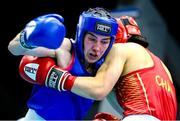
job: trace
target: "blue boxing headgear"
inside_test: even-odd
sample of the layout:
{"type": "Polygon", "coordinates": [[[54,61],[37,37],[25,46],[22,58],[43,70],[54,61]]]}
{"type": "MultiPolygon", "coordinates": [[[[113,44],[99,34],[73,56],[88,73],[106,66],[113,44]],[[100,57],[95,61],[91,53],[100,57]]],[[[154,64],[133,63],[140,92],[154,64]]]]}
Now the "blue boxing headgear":
{"type": "Polygon", "coordinates": [[[81,60],[85,60],[84,53],[83,43],[84,41],[84,37],[87,32],[91,32],[105,36],[110,36],[111,38],[109,46],[102,57],[98,60],[95,64],[101,63],[110,50],[114,42],[116,35],[118,27],[117,21],[112,17],[110,16],[108,12],[104,11],[101,9],[97,9],[101,11],[98,13],[97,11],[93,11],[95,9],[90,9],[91,11],[84,12],[80,15],[79,20],[79,22],[77,26],[76,39],[76,51],[78,56],[81,60]]]}

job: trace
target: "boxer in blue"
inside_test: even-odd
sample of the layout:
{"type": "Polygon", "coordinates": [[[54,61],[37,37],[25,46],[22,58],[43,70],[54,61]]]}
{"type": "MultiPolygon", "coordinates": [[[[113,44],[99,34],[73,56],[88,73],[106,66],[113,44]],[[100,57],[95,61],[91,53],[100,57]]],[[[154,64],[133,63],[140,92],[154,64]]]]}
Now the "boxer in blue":
{"type": "Polygon", "coordinates": [[[26,115],[23,119],[28,120],[79,120],[83,119],[93,103],[93,100],[82,97],[72,93],[69,91],[65,91],[71,89],[73,84],[71,81],[75,79],[70,77],[68,73],[78,76],[94,76],[96,72],[100,66],[104,61],[104,59],[111,48],[116,36],[118,26],[117,22],[107,11],[102,8],[94,8],[84,12],[80,15],[75,40],[65,38],[65,28],[63,24],[62,25],[63,19],[61,16],[52,14],[41,16],[35,19],[28,23],[24,30],[13,39],[9,44],[8,48],[11,53],[15,55],[24,55],[21,61],[19,70],[21,77],[30,82],[35,84],[45,80],[47,80],[46,82],[47,87],[38,85],[34,85],[32,95],[29,99],[27,104],[29,109],[26,115]],[[64,73],[57,73],[59,68],[60,66],[64,73]],[[62,57],[64,59],[58,58],[56,61],[54,60],[58,53],[58,57],[62,57]],[[56,87],[58,82],[61,86],[56,87]],[[59,77],[63,77],[60,79],[63,81],[59,81],[59,77]],[[44,68],[48,69],[45,72],[44,68]],[[54,87],[52,88],[47,88],[49,87],[54,87]],[[58,89],[57,90],[53,89],[54,88],[58,89]],[[62,90],[62,92],[58,92],[62,90]]]}

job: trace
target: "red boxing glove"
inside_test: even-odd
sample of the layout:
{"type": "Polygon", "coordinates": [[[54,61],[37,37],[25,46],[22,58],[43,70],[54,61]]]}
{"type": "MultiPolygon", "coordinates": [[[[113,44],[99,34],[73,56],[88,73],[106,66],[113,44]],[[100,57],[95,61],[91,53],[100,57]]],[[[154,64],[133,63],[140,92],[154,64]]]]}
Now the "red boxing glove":
{"type": "Polygon", "coordinates": [[[96,114],[93,120],[94,121],[106,121],[110,120],[115,121],[120,121],[122,120],[113,115],[109,113],[103,112],[99,112],[101,113],[96,114]]]}
{"type": "Polygon", "coordinates": [[[51,58],[47,57],[40,58],[40,57],[29,56],[25,55],[21,60],[19,67],[19,72],[21,77],[25,80],[31,83],[40,85],[44,85],[48,87],[56,89],[60,91],[71,90],[72,87],[74,83],[74,81],[76,77],[73,76],[68,72],[55,65],[55,61],[51,58]]]}

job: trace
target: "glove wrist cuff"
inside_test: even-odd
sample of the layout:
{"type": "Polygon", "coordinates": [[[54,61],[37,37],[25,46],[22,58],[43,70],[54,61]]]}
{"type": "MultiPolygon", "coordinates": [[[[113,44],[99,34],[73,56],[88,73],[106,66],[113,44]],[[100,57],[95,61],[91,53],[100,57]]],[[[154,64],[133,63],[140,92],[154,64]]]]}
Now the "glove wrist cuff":
{"type": "Polygon", "coordinates": [[[74,82],[76,78],[75,76],[72,76],[69,72],[68,75],[65,81],[63,89],[64,88],[66,90],[71,90],[74,84],[74,82]]]}
{"type": "Polygon", "coordinates": [[[28,46],[26,43],[27,39],[26,38],[26,31],[22,30],[20,33],[20,43],[21,47],[25,48],[26,49],[33,49],[35,47],[28,46]]]}
{"type": "Polygon", "coordinates": [[[64,70],[63,70],[56,66],[54,66],[53,68],[52,66],[52,70],[51,68],[46,79],[45,85],[48,87],[56,89],[60,91],[72,90],[70,89],[72,88],[76,77],[71,75],[70,73],[64,70]]]}

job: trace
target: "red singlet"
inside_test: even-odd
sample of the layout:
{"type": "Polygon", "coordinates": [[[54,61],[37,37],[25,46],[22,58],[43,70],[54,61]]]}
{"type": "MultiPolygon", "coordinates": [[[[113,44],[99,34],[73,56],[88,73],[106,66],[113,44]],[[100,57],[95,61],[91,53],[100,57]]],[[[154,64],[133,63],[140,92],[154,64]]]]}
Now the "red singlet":
{"type": "Polygon", "coordinates": [[[164,69],[162,64],[160,60],[155,55],[148,51],[152,58],[154,63],[153,67],[146,68],[135,71],[124,76],[120,78],[115,87],[116,94],[119,104],[123,107],[124,111],[124,116],[126,116],[132,114],[148,114],[160,119],[161,120],[176,120],[177,106],[176,94],[175,89],[166,72],[164,69]]]}

